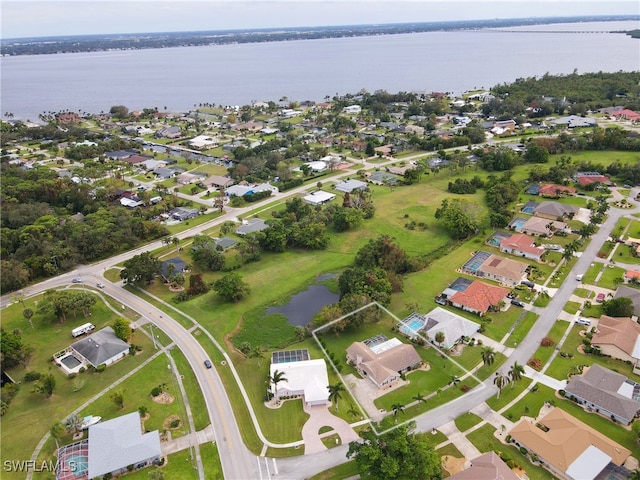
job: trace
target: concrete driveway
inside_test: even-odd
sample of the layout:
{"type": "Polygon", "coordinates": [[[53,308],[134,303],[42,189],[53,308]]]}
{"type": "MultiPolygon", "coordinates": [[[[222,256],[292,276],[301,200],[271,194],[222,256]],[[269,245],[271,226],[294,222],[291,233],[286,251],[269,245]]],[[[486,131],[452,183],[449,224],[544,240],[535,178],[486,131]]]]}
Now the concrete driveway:
{"type": "Polygon", "coordinates": [[[359,437],[346,421],[330,413],[328,409],[328,405],[307,406],[305,402],[303,410],[311,416],[309,418],[302,428],[302,435],[305,446],[305,456],[327,450],[327,448],[320,438],[334,434],[338,434],[343,445],[359,439],[359,437]],[[319,434],[319,429],[326,426],[333,429],[333,431],[319,434]]]}

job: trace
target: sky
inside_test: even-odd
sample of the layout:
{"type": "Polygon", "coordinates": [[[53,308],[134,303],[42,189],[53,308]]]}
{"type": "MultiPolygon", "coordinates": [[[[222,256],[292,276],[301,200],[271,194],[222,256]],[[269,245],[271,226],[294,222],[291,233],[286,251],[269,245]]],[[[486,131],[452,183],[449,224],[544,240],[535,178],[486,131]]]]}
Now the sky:
{"type": "Polygon", "coordinates": [[[10,38],[67,35],[215,30],[255,28],[395,23],[479,19],[619,14],[624,15],[640,15],[640,4],[639,0],[496,0],[492,1],[476,0],[197,0],[65,0],[0,0],[0,38],[10,38]]]}

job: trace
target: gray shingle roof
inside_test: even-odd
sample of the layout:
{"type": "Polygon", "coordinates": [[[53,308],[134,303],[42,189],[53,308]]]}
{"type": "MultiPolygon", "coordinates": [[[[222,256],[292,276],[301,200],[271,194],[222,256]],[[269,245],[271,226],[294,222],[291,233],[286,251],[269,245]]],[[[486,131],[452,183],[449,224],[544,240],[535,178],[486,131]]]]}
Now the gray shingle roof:
{"type": "Polygon", "coordinates": [[[95,367],[104,363],[113,358],[126,354],[129,350],[129,345],[115,336],[114,330],[110,327],[105,328],[71,345],[73,349],[95,367]]]}
{"type": "Polygon", "coordinates": [[[135,464],[160,457],[161,451],[159,434],[157,430],[143,435],[138,411],[129,414],[90,426],[89,433],[88,478],[95,478],[135,464]]]}
{"type": "Polygon", "coordinates": [[[244,235],[255,232],[261,231],[266,229],[269,227],[264,220],[257,218],[253,218],[248,220],[246,224],[240,226],[236,229],[235,233],[239,235],[244,235]]]}
{"type": "Polygon", "coordinates": [[[573,376],[565,389],[566,391],[618,416],[631,421],[640,409],[640,403],[617,393],[621,386],[627,379],[625,376],[607,369],[597,364],[593,364],[586,373],[580,376],[573,376]]]}

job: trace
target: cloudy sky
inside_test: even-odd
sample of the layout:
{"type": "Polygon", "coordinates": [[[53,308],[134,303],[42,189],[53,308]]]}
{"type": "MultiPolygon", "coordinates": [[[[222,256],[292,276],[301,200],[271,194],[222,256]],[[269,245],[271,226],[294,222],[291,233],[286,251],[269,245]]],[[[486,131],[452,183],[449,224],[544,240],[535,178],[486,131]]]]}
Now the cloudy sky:
{"type": "Polygon", "coordinates": [[[594,1],[572,0],[308,0],[131,0],[124,1],[105,0],[0,0],[1,28],[0,36],[4,38],[101,33],[124,33],[213,30],[244,28],[338,25],[476,19],[609,14],[640,15],[640,3],[636,0],[602,0],[594,1]]]}

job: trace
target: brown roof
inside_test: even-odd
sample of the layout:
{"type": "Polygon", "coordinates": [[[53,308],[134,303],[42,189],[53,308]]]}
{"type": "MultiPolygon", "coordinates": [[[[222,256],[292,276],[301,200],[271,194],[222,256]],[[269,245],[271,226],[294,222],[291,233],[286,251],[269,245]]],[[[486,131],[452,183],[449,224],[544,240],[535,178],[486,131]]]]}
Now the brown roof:
{"type": "Polygon", "coordinates": [[[559,471],[565,472],[576,459],[590,446],[594,446],[612,458],[612,462],[619,466],[623,464],[631,452],[625,448],[559,408],[553,408],[546,416],[539,420],[539,423],[550,429],[546,432],[533,424],[531,420],[523,419],[511,430],[510,435],[521,444],[534,452],[540,457],[548,462],[559,471]]]}
{"type": "Polygon", "coordinates": [[[628,317],[613,317],[602,315],[598,324],[597,331],[593,336],[591,343],[595,346],[604,345],[612,345],[617,347],[632,357],[634,353],[634,347],[640,334],[640,324],[628,317]]]}
{"type": "Polygon", "coordinates": [[[514,234],[508,238],[504,238],[500,241],[500,245],[504,248],[514,249],[518,250],[522,252],[529,253],[537,255],[542,255],[545,251],[542,247],[535,247],[533,238],[525,234],[514,234]]]}
{"type": "Polygon", "coordinates": [[[143,162],[153,158],[140,155],[135,155],[135,154],[121,160],[123,161],[130,164],[135,164],[143,162]]]}
{"type": "Polygon", "coordinates": [[[632,278],[639,279],[640,279],[640,271],[631,270],[627,270],[625,273],[625,277],[629,279],[634,279],[632,278]]]}
{"type": "Polygon", "coordinates": [[[374,353],[367,345],[361,342],[354,342],[347,350],[347,355],[356,360],[356,365],[366,371],[378,385],[382,384],[389,376],[396,375],[402,371],[423,361],[413,346],[408,344],[402,344],[384,351],[379,354],[374,353]]]}
{"type": "Polygon", "coordinates": [[[479,270],[485,273],[500,276],[515,281],[520,281],[523,277],[528,265],[522,262],[516,260],[500,257],[496,255],[492,255],[481,265],[479,270]]]}
{"type": "Polygon", "coordinates": [[[217,175],[212,175],[204,180],[203,184],[207,186],[213,185],[225,187],[233,184],[234,180],[228,177],[221,176],[217,175]]]}
{"type": "Polygon", "coordinates": [[[497,305],[504,300],[509,291],[504,288],[487,284],[480,281],[474,281],[469,285],[465,291],[458,292],[451,297],[451,301],[474,310],[485,312],[493,305],[497,305]]]}
{"type": "Polygon", "coordinates": [[[574,194],[576,193],[576,189],[572,187],[565,186],[553,184],[545,184],[540,187],[539,191],[539,195],[550,195],[557,196],[563,193],[574,194]]]}
{"type": "Polygon", "coordinates": [[[537,234],[547,234],[551,233],[546,225],[552,224],[556,230],[563,230],[567,227],[566,223],[553,220],[550,220],[539,217],[530,217],[521,228],[524,231],[529,231],[533,232],[537,234]]]}
{"type": "Polygon", "coordinates": [[[449,477],[450,480],[521,480],[494,451],[484,454],[472,460],[469,468],[449,477]]]}

